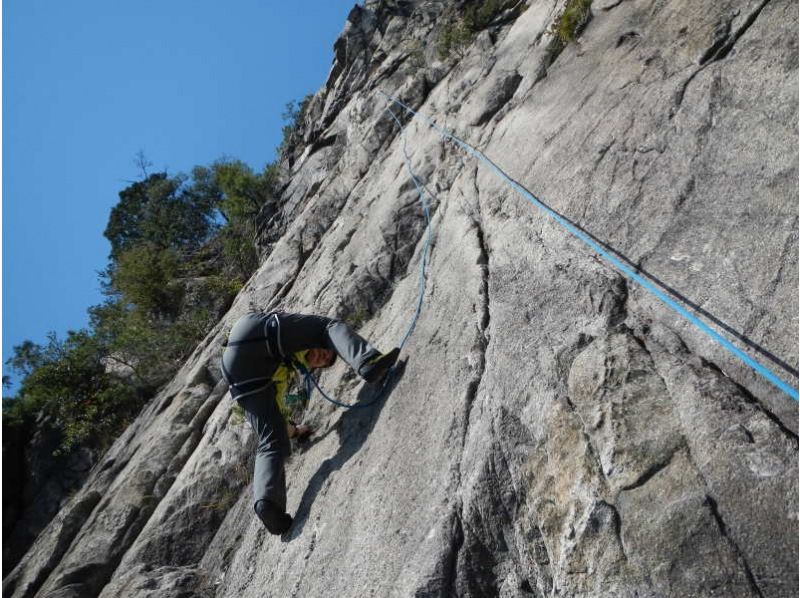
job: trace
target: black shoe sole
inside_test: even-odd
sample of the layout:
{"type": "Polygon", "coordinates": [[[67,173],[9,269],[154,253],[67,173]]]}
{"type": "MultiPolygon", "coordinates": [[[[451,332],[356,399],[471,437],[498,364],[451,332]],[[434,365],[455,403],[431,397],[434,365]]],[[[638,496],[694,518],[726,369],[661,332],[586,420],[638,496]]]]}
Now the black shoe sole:
{"type": "Polygon", "coordinates": [[[376,362],[367,366],[366,371],[362,373],[362,377],[369,383],[373,383],[381,380],[383,376],[396,362],[400,352],[400,348],[394,348],[393,350],[383,356],[376,362]]]}
{"type": "Polygon", "coordinates": [[[289,530],[293,522],[292,517],[281,510],[271,502],[267,500],[259,500],[256,506],[256,512],[269,533],[275,535],[281,535],[289,530]]]}

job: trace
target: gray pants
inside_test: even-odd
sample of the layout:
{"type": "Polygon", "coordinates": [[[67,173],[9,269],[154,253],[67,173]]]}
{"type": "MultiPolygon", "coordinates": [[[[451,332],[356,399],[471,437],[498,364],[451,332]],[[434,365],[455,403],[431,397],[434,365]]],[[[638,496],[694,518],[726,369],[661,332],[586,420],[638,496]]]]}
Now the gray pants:
{"type": "MultiPolygon", "coordinates": [[[[286,424],[276,402],[275,387],[268,379],[283,362],[270,354],[266,343],[250,341],[263,335],[267,314],[248,314],[239,320],[231,331],[229,342],[242,344],[227,347],[223,355],[224,370],[232,383],[253,381],[254,388],[232,393],[241,406],[258,439],[253,483],[254,503],[266,498],[285,511],[286,507],[286,489],[284,461],[291,451],[286,424]]],[[[325,348],[333,350],[358,374],[364,364],[380,353],[343,322],[318,316],[281,313],[279,317],[279,342],[285,356],[313,348],[325,348]]]]}
{"type": "Polygon", "coordinates": [[[286,486],[284,466],[284,459],[292,453],[285,421],[277,406],[273,387],[263,392],[248,396],[239,400],[246,417],[257,436],[257,443],[253,482],[254,504],[263,499],[269,500],[284,511],[286,510],[286,486]]]}

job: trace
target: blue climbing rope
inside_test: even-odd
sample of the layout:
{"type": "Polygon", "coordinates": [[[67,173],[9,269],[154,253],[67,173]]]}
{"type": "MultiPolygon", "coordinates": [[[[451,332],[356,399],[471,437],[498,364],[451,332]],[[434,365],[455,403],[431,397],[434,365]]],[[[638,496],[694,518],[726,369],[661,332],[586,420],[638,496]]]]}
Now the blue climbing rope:
{"type": "Polygon", "coordinates": [[[395,97],[378,90],[381,95],[423,121],[436,130],[445,138],[449,139],[467,153],[486,165],[523,197],[543,211],[571,234],[582,241],[624,275],[650,292],[674,311],[683,317],[732,354],[797,402],[799,391],[782,380],[770,370],[749,356],[716,331],[694,315],[647,280],[632,270],[615,257],[604,250],[601,246],[585,233],[577,228],[539,200],[515,181],[481,152],[438,125],[429,118],[417,112],[395,97]]]}
{"type": "Polygon", "coordinates": [[[426,239],[420,262],[419,283],[419,290],[415,313],[409,326],[399,346],[402,349],[415,327],[421,313],[422,306],[426,287],[426,270],[430,244],[432,235],[429,205],[425,198],[425,194],[421,184],[413,172],[407,151],[405,131],[400,121],[391,109],[387,108],[387,111],[395,121],[400,131],[402,139],[402,149],[405,165],[410,177],[413,181],[419,195],[420,202],[422,205],[426,220],[426,239]]]}
{"type": "MultiPolygon", "coordinates": [[[[406,168],[417,190],[426,220],[426,238],[420,261],[418,292],[415,313],[398,347],[402,350],[413,331],[420,316],[426,288],[426,272],[431,241],[432,237],[430,211],[422,185],[413,172],[407,150],[405,131],[400,121],[390,108],[385,109],[391,116],[399,128],[402,140],[402,150],[406,168]]],[[[307,400],[311,398],[313,390],[312,385],[317,389],[324,398],[333,404],[345,408],[365,408],[372,405],[382,398],[386,390],[392,382],[396,370],[394,365],[389,371],[384,378],[380,388],[372,400],[363,403],[347,404],[338,401],[328,396],[308,370],[301,364],[295,365],[304,377],[304,384],[307,400]]]]}

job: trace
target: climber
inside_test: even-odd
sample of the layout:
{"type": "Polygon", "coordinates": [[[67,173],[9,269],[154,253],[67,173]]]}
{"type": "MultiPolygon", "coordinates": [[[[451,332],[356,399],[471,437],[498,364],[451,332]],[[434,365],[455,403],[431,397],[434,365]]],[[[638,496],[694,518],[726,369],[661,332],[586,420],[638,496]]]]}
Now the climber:
{"type": "Polygon", "coordinates": [[[288,419],[288,411],[283,398],[288,388],[291,370],[308,370],[330,367],[338,354],[357,373],[369,383],[380,382],[397,359],[400,350],[396,348],[386,354],[381,354],[343,322],[319,316],[273,312],[269,313],[249,313],[238,320],[229,334],[221,360],[223,376],[230,387],[231,395],[243,409],[258,438],[253,485],[255,511],[269,532],[278,535],[285,533],[292,524],[292,518],[286,511],[286,491],[284,460],[290,453],[290,438],[303,439],[313,432],[308,426],[296,424],[288,419]]]}

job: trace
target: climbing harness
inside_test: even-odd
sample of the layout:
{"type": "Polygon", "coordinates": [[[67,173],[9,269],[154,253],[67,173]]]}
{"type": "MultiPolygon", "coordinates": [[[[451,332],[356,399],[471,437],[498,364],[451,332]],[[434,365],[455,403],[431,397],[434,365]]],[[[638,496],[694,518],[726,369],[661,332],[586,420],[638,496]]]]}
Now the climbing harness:
{"type": "Polygon", "coordinates": [[[398,99],[382,91],[378,90],[390,103],[394,103],[439,132],[441,136],[452,141],[464,151],[486,165],[500,178],[526,199],[575,237],[582,241],[623,275],[637,283],[686,320],[695,325],[698,329],[794,400],[798,402],[798,390],[789,385],[760,363],[749,356],[712,328],[648,281],[605,250],[595,240],[543,203],[508,175],[480,151],[438,125],[429,118],[417,112],[398,99]]]}

